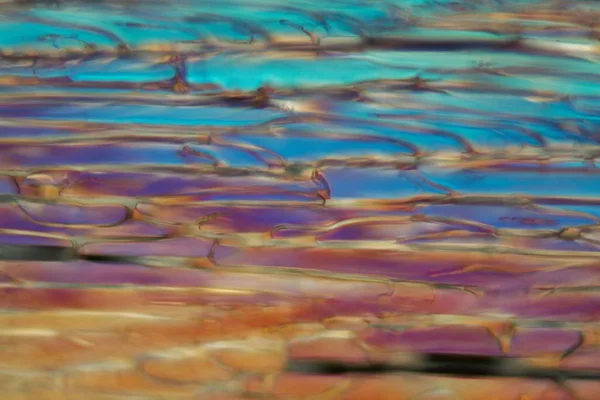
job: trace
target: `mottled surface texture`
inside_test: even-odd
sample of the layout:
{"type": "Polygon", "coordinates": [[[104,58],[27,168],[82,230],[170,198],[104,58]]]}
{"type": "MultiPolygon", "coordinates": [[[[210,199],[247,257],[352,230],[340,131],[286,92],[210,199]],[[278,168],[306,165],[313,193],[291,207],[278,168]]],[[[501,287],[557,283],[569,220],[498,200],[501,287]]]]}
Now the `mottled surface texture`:
{"type": "Polygon", "coordinates": [[[5,400],[205,400],[598,400],[600,387],[600,3],[593,1],[432,0],[8,1],[0,1],[0,399],[5,400]]]}

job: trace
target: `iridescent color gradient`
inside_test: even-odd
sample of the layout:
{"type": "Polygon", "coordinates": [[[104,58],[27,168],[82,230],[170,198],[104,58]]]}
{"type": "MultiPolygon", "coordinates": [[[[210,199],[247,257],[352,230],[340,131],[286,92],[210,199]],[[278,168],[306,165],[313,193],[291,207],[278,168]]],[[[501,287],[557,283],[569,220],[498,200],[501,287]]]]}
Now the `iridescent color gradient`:
{"type": "Polygon", "coordinates": [[[600,389],[600,3],[591,1],[477,0],[223,0],[5,1],[0,1],[0,400],[17,400],[598,400],[600,389]],[[334,362],[339,370],[322,369],[334,362]]]}

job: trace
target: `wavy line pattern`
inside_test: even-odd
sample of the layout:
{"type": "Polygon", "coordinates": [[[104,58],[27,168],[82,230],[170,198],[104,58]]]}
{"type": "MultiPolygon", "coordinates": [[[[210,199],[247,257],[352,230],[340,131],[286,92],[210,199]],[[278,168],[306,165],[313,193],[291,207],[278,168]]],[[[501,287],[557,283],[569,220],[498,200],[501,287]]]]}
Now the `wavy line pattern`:
{"type": "Polygon", "coordinates": [[[177,400],[288,399],[319,400],[596,399],[600,380],[571,377],[552,379],[493,376],[458,376],[412,372],[345,374],[288,371],[294,361],[336,362],[348,365],[423,363],[423,353],[515,359],[524,367],[600,374],[600,3],[539,0],[395,0],[193,1],[39,1],[0,1],[0,390],[3,399],[177,400]]]}

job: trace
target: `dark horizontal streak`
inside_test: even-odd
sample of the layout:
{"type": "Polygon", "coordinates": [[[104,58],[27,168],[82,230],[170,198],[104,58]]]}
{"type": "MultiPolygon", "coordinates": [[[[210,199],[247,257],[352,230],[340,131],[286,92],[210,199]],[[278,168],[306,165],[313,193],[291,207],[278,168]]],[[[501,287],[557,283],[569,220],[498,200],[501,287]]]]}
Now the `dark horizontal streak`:
{"type": "Polygon", "coordinates": [[[451,51],[466,50],[487,49],[494,50],[519,44],[519,38],[515,37],[500,39],[477,40],[437,39],[431,39],[383,37],[372,37],[363,39],[364,46],[367,48],[396,50],[403,49],[417,51],[451,51]]]}
{"type": "Polygon", "coordinates": [[[102,255],[84,255],[78,254],[76,247],[45,246],[31,245],[0,245],[0,261],[19,261],[52,262],[85,261],[102,264],[128,264],[147,265],[147,261],[144,257],[134,256],[102,255]]]}
{"type": "Polygon", "coordinates": [[[50,262],[63,261],[61,262],[83,260],[99,263],[139,263],[140,257],[94,255],[77,255],[77,248],[71,247],[49,246],[27,245],[0,245],[0,261],[29,261],[50,262]]]}
{"type": "MultiPolygon", "coordinates": [[[[312,53],[331,50],[335,51],[342,50],[349,52],[359,52],[372,49],[396,51],[401,49],[416,51],[446,51],[479,50],[502,51],[502,50],[530,52],[534,54],[552,54],[556,52],[533,49],[522,43],[520,38],[515,36],[496,39],[432,39],[397,37],[363,37],[355,43],[333,43],[322,45],[309,43],[274,44],[266,46],[262,51],[276,50],[284,52],[289,51],[295,52],[304,51],[312,53]]],[[[18,50],[13,53],[7,54],[0,51],[0,59],[9,60],[42,60],[46,59],[70,61],[81,60],[91,60],[101,57],[113,57],[117,55],[121,57],[132,57],[136,55],[172,55],[173,51],[156,51],[131,49],[127,50],[115,48],[115,51],[105,51],[93,50],[86,52],[57,52],[57,56],[50,56],[42,54],[33,55],[25,54],[19,54],[18,50]]],[[[224,42],[223,46],[209,44],[197,43],[198,47],[191,51],[185,52],[181,55],[192,57],[196,56],[205,57],[207,52],[215,52],[228,49],[224,42]]],[[[254,51],[250,46],[248,51],[254,51]]]]}
{"type": "Polygon", "coordinates": [[[122,256],[100,255],[79,255],[73,259],[79,260],[83,260],[95,263],[102,264],[134,264],[145,265],[140,259],[140,257],[122,256]]]}
{"type": "Polygon", "coordinates": [[[567,379],[594,380],[600,380],[600,371],[587,371],[528,367],[522,364],[518,359],[505,357],[481,356],[446,354],[423,354],[418,362],[407,364],[377,363],[344,363],[333,360],[329,361],[291,360],[287,366],[287,371],[306,374],[340,375],[349,374],[377,374],[414,373],[468,377],[512,377],[538,379],[549,379],[557,381],[563,381],[567,379]]]}
{"type": "Polygon", "coordinates": [[[34,246],[12,245],[0,245],[0,261],[68,261],[76,258],[75,252],[74,248],[54,246],[34,246]]]}

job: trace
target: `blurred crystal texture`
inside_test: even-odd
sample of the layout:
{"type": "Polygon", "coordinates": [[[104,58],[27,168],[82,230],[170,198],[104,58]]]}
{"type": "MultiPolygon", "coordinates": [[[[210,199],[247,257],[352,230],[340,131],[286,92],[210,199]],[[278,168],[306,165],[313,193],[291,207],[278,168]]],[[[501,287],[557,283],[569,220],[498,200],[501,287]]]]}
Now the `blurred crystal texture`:
{"type": "Polygon", "coordinates": [[[600,2],[533,0],[207,0],[0,1],[0,399],[168,400],[598,400],[600,383],[600,2]]]}

